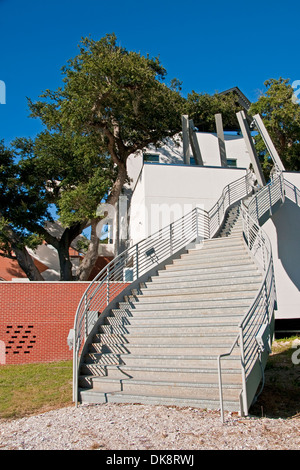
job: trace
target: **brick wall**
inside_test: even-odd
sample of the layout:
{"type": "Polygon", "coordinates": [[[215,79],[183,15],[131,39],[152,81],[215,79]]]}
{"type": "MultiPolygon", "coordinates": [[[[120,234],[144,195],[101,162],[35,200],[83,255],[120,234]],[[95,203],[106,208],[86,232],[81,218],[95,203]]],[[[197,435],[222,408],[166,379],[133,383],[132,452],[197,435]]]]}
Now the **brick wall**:
{"type": "Polygon", "coordinates": [[[69,349],[67,342],[68,331],[73,327],[76,310],[82,296],[89,283],[83,282],[0,282],[0,364],[15,364],[39,362],[48,362],[72,359],[72,353],[69,349]]]}

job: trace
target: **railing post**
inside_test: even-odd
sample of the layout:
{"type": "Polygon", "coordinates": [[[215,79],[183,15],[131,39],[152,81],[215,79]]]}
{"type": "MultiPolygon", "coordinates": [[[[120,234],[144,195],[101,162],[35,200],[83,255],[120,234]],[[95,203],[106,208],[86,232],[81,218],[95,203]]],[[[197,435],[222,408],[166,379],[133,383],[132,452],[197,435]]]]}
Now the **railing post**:
{"type": "Polygon", "coordinates": [[[220,410],[221,420],[223,424],[224,422],[224,418],[223,399],[223,392],[222,381],[221,362],[221,355],[219,355],[218,358],[218,374],[219,390],[220,406],[220,410]]]}
{"type": "Polygon", "coordinates": [[[263,266],[265,272],[266,270],[266,259],[265,246],[263,238],[261,229],[259,229],[259,230],[260,243],[262,248],[262,252],[263,266]]]}
{"type": "Polygon", "coordinates": [[[84,303],[85,305],[84,309],[85,315],[85,341],[88,335],[88,304],[87,297],[85,294],[85,299],[84,303]]]}
{"type": "Polygon", "coordinates": [[[173,253],[173,223],[171,223],[170,226],[170,255],[174,254],[173,253]]]}
{"type": "Polygon", "coordinates": [[[195,208],[196,216],[196,239],[198,243],[199,237],[199,214],[198,207],[195,208]]]}
{"type": "Polygon", "coordinates": [[[135,261],[136,267],[136,279],[138,279],[139,275],[139,263],[138,254],[139,246],[140,245],[136,244],[136,254],[135,259],[136,257],[135,261]]]}
{"type": "Polygon", "coordinates": [[[106,295],[106,299],[107,305],[109,304],[110,294],[109,277],[110,272],[110,268],[108,265],[107,272],[106,280],[107,284],[106,295]]]}
{"type": "Polygon", "coordinates": [[[270,208],[269,211],[271,217],[272,215],[272,200],[271,189],[270,185],[268,185],[269,199],[270,208]]]}
{"type": "Polygon", "coordinates": [[[249,415],[248,414],[247,392],[246,383],[245,359],[244,344],[243,333],[243,329],[241,325],[239,329],[240,331],[240,352],[241,356],[242,376],[242,383],[243,395],[242,399],[243,403],[243,411],[245,416],[249,415]]]}
{"type": "Polygon", "coordinates": [[[298,205],[298,203],[297,190],[296,186],[294,186],[295,200],[296,205],[298,205]]]}
{"type": "Polygon", "coordinates": [[[259,213],[258,202],[257,193],[255,196],[256,208],[256,212],[257,220],[259,220],[259,213]]]}

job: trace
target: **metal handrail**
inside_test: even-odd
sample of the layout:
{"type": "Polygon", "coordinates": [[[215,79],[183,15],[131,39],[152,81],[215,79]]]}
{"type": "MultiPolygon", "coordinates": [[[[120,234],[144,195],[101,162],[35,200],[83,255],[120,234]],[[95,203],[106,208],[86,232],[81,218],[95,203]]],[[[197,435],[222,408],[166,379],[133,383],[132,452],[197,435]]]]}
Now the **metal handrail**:
{"type": "Polygon", "coordinates": [[[102,312],[109,307],[110,302],[128,285],[186,247],[190,242],[211,238],[215,235],[221,226],[227,210],[231,205],[252,193],[253,187],[253,174],[250,172],[226,186],[216,204],[208,212],[197,207],[181,218],[125,250],[104,267],[94,279],[84,293],[79,303],[75,317],[74,326],[69,344],[73,351],[73,399],[77,406],[78,398],[78,374],[80,362],[79,358],[88,337],[102,312]],[[131,277],[127,280],[128,273],[131,277]]]}
{"type": "Polygon", "coordinates": [[[239,325],[239,332],[228,352],[218,356],[217,362],[218,368],[221,419],[224,423],[223,399],[221,369],[221,359],[226,356],[230,355],[239,342],[242,373],[242,390],[243,410],[244,414],[248,415],[247,388],[246,383],[256,357],[259,352],[259,347],[255,339],[260,327],[265,323],[269,326],[271,322],[275,306],[276,296],[274,272],[271,243],[269,238],[259,225],[259,220],[267,212],[272,213],[272,207],[281,200],[283,202],[285,197],[283,173],[279,173],[273,178],[269,184],[258,191],[252,198],[248,206],[241,201],[244,238],[249,250],[260,265],[264,273],[262,282],[255,299],[247,312],[244,316],[239,325]]]}

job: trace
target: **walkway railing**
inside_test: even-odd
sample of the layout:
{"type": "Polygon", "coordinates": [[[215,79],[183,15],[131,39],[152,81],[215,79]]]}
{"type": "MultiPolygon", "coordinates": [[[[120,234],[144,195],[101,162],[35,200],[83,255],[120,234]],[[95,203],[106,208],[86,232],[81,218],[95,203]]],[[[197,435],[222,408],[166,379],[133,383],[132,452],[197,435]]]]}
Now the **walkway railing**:
{"type": "Polygon", "coordinates": [[[239,332],[228,352],[219,356],[218,361],[219,386],[220,396],[221,419],[224,421],[221,363],[221,359],[230,355],[237,346],[240,348],[240,352],[242,372],[242,397],[243,413],[247,415],[249,406],[247,394],[247,381],[254,364],[261,352],[261,346],[258,341],[258,337],[264,327],[266,332],[270,331],[276,300],[276,295],[273,262],[272,257],[271,243],[268,237],[259,225],[259,220],[267,213],[271,215],[273,207],[278,203],[283,202],[285,197],[283,173],[279,173],[273,178],[269,184],[257,192],[251,199],[247,207],[242,201],[241,206],[244,239],[251,253],[261,267],[264,274],[262,283],[254,301],[239,325],[239,332]]]}
{"type": "Polygon", "coordinates": [[[248,173],[225,187],[217,203],[208,211],[196,208],[175,222],[151,235],[145,239],[130,247],[115,258],[98,274],[85,291],[78,306],[72,332],[69,343],[73,349],[73,399],[77,405],[78,399],[78,375],[80,364],[80,356],[87,339],[102,312],[108,307],[110,303],[125,287],[168,259],[192,242],[210,238],[216,234],[224,219],[226,211],[231,205],[250,194],[253,189],[253,182],[252,173],[248,173]]]}

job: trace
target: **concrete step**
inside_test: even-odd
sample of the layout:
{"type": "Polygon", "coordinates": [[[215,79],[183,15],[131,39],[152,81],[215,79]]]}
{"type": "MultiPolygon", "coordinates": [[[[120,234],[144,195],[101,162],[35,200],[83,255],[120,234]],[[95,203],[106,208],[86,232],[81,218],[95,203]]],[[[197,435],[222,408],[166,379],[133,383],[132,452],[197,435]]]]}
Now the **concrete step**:
{"type": "Polygon", "coordinates": [[[130,333],[120,334],[115,334],[97,333],[94,337],[92,345],[96,345],[100,348],[104,346],[109,347],[118,344],[150,344],[154,345],[181,344],[186,345],[199,344],[201,345],[210,344],[215,341],[219,344],[229,346],[227,345],[232,345],[236,335],[232,333],[221,333],[215,332],[211,334],[206,334],[208,333],[194,335],[193,333],[189,334],[182,334],[179,328],[177,334],[160,333],[159,330],[156,335],[154,334],[150,335],[141,333],[139,334],[130,333]]]}
{"type": "Polygon", "coordinates": [[[147,326],[138,324],[130,325],[101,325],[99,333],[116,334],[136,334],[140,335],[142,334],[151,336],[159,334],[161,335],[166,334],[174,335],[179,333],[200,335],[211,334],[217,332],[237,334],[238,330],[238,322],[222,323],[218,323],[218,325],[207,323],[198,324],[196,323],[190,322],[184,325],[181,324],[177,325],[147,325],[147,326]]]}
{"type": "Polygon", "coordinates": [[[230,259],[211,259],[210,261],[199,263],[198,260],[193,261],[191,260],[187,262],[175,262],[175,259],[173,264],[168,265],[164,268],[168,271],[185,270],[187,271],[195,269],[203,269],[222,268],[227,268],[231,266],[248,265],[252,265],[253,261],[249,254],[245,256],[235,258],[234,256],[230,259]]]}
{"type": "Polygon", "coordinates": [[[250,273],[245,271],[236,276],[234,272],[230,277],[223,278],[222,274],[218,273],[210,278],[197,279],[193,280],[180,278],[173,281],[167,280],[163,280],[158,277],[150,282],[145,283],[137,290],[132,291],[137,292],[145,293],[162,290],[176,289],[179,290],[189,288],[214,288],[220,286],[228,289],[232,286],[255,284],[259,284],[262,280],[261,274],[257,271],[250,273]]]}
{"type": "MultiPolygon", "coordinates": [[[[165,368],[161,367],[151,367],[131,366],[124,364],[126,365],[116,366],[110,365],[106,366],[106,375],[112,378],[118,378],[131,377],[136,379],[155,380],[161,380],[181,382],[212,383],[218,384],[218,371],[217,367],[200,369],[201,368],[173,368],[169,367],[165,368]]],[[[240,370],[232,369],[226,369],[222,367],[222,383],[227,384],[242,384],[242,375],[240,370]]]]}
{"type": "Polygon", "coordinates": [[[237,307],[243,308],[243,312],[249,307],[254,297],[249,298],[237,299],[224,299],[200,301],[178,302],[166,302],[159,305],[156,303],[140,303],[136,304],[130,303],[120,303],[120,309],[128,309],[132,310],[132,316],[138,313],[149,312],[150,310],[154,314],[161,312],[170,311],[176,312],[179,316],[183,314],[187,319],[190,312],[197,310],[200,312],[205,310],[206,311],[211,310],[211,314],[221,311],[225,308],[229,314],[230,313],[229,309],[237,307]]]}
{"type": "Polygon", "coordinates": [[[227,253],[224,253],[224,249],[220,250],[215,249],[207,250],[205,248],[197,250],[193,250],[195,251],[191,253],[185,253],[181,255],[181,256],[177,261],[183,260],[194,259],[207,259],[211,260],[215,257],[219,257],[220,255],[221,250],[222,252],[222,256],[229,257],[233,256],[231,255],[238,256],[246,254],[250,254],[249,253],[246,248],[242,246],[238,246],[235,250],[230,250],[229,249],[227,253]]]}
{"type": "Polygon", "coordinates": [[[196,274],[191,274],[189,271],[189,276],[183,276],[181,272],[177,274],[175,273],[171,273],[171,276],[169,271],[163,271],[159,276],[153,277],[148,281],[146,282],[146,286],[155,286],[159,284],[169,284],[176,285],[182,282],[187,283],[199,282],[200,283],[208,283],[212,282],[212,285],[218,282],[222,282],[222,281],[231,283],[237,280],[241,280],[241,282],[245,282],[249,278],[260,276],[261,279],[261,274],[258,268],[254,264],[251,268],[247,269],[239,269],[239,270],[232,268],[231,270],[227,270],[224,275],[224,270],[220,270],[216,269],[209,272],[201,273],[203,272],[196,272],[196,274]]]}
{"type": "Polygon", "coordinates": [[[226,315],[244,315],[247,311],[249,307],[248,302],[241,302],[233,307],[231,304],[211,305],[208,307],[200,307],[192,303],[186,307],[186,305],[168,308],[167,304],[163,310],[161,308],[145,309],[133,308],[127,303],[117,309],[112,309],[111,313],[109,316],[134,318],[140,317],[145,318],[159,316],[167,317],[172,316],[182,317],[191,319],[195,316],[201,315],[207,317],[207,316],[226,315]]]}
{"type": "Polygon", "coordinates": [[[134,326],[145,325],[145,327],[156,325],[156,326],[163,325],[167,326],[168,325],[174,326],[177,325],[186,325],[192,322],[194,325],[207,324],[211,324],[215,325],[228,323],[228,322],[237,324],[242,320],[243,316],[242,314],[238,314],[234,316],[230,315],[224,315],[206,316],[197,314],[191,317],[171,315],[167,316],[159,315],[145,317],[141,316],[134,316],[130,317],[126,316],[107,317],[105,325],[120,326],[125,326],[130,325],[134,326]]]}
{"type": "Polygon", "coordinates": [[[223,293],[228,292],[228,288],[233,292],[242,292],[259,289],[261,283],[254,279],[250,279],[246,284],[244,280],[239,279],[235,281],[244,281],[242,282],[234,282],[231,278],[231,282],[221,283],[221,281],[215,285],[206,281],[206,285],[196,284],[197,283],[187,286],[166,286],[162,284],[160,288],[158,287],[151,288],[151,286],[137,290],[132,290],[132,296],[139,298],[166,296],[179,296],[201,294],[206,294],[223,293]]]}
{"type": "MultiPolygon", "coordinates": [[[[105,354],[97,353],[87,353],[84,359],[84,364],[117,365],[121,365],[125,364],[135,366],[150,366],[192,368],[212,368],[216,367],[218,354],[186,355],[168,355],[155,354],[151,354],[142,355],[138,354],[119,354],[109,353],[105,354]]],[[[240,358],[238,354],[223,358],[222,363],[222,367],[230,369],[240,370],[241,366],[240,362],[240,358]]]]}
{"type": "Polygon", "coordinates": [[[158,271],[158,275],[161,279],[170,277],[168,278],[179,276],[186,278],[192,279],[201,277],[210,278],[216,274],[219,276],[221,272],[225,276],[234,274],[235,275],[240,272],[252,270],[258,272],[258,268],[253,264],[237,263],[238,264],[227,265],[223,265],[200,267],[192,267],[187,269],[186,267],[181,269],[179,268],[162,270],[158,271]]]}
{"type": "Polygon", "coordinates": [[[214,238],[210,239],[204,240],[200,243],[195,245],[196,246],[190,250],[197,249],[203,246],[208,249],[212,248],[216,248],[221,246],[225,249],[229,249],[229,247],[233,247],[237,245],[241,245],[245,246],[245,243],[241,234],[239,237],[234,237],[226,239],[225,240],[219,237],[214,238]]]}
{"type": "Polygon", "coordinates": [[[174,297],[157,298],[153,299],[149,298],[142,299],[139,301],[128,301],[118,303],[120,308],[130,308],[141,311],[144,310],[160,310],[182,308],[180,309],[191,308],[203,308],[231,306],[233,307],[238,306],[251,305],[251,301],[254,300],[256,289],[242,293],[228,292],[210,298],[209,294],[205,294],[192,296],[181,296],[178,300],[174,297]]]}
{"type": "MultiPolygon", "coordinates": [[[[178,397],[174,398],[170,397],[163,397],[149,396],[126,394],[124,392],[116,393],[108,393],[96,392],[92,390],[84,390],[79,392],[82,403],[98,404],[103,403],[131,403],[135,404],[140,403],[140,404],[159,405],[187,407],[192,407],[206,409],[218,409],[220,405],[218,400],[183,398],[178,397]]],[[[229,411],[239,411],[239,404],[236,400],[232,401],[225,400],[224,405],[225,409],[229,411]]]]}
{"type": "MultiPolygon", "coordinates": [[[[217,401],[219,398],[219,387],[215,384],[199,384],[191,382],[177,382],[157,381],[137,380],[130,378],[118,379],[114,379],[107,377],[95,377],[93,380],[93,391],[105,393],[116,393],[123,392],[126,394],[130,394],[146,396],[201,399],[212,399],[217,401]]],[[[224,385],[223,390],[223,395],[225,400],[238,401],[241,390],[241,385],[224,385]]]]}
{"type": "Polygon", "coordinates": [[[182,264],[178,263],[178,264],[167,265],[164,271],[169,272],[175,272],[177,271],[186,272],[186,274],[190,274],[192,270],[192,272],[204,273],[206,269],[209,272],[217,270],[222,270],[226,272],[231,268],[236,269],[250,269],[248,268],[254,265],[251,259],[237,259],[227,260],[223,261],[222,259],[211,260],[211,263],[190,263],[182,264]]]}
{"type": "Polygon", "coordinates": [[[149,344],[135,344],[131,342],[126,344],[120,344],[112,346],[102,345],[94,343],[90,349],[90,354],[127,354],[140,355],[157,354],[174,356],[175,355],[196,355],[203,356],[217,354],[217,355],[227,353],[230,348],[230,345],[221,345],[215,342],[211,344],[175,344],[163,345],[147,343],[149,344]]]}
{"type": "Polygon", "coordinates": [[[200,292],[199,289],[182,290],[180,293],[170,290],[166,293],[159,294],[155,292],[151,294],[137,295],[129,295],[124,297],[124,301],[133,302],[137,305],[141,305],[147,303],[155,303],[159,304],[163,302],[166,303],[173,302],[183,302],[200,301],[200,302],[208,300],[214,301],[221,300],[235,299],[252,298],[255,292],[257,292],[259,285],[251,285],[249,284],[243,289],[234,286],[231,290],[218,288],[214,289],[202,289],[200,292]]]}

